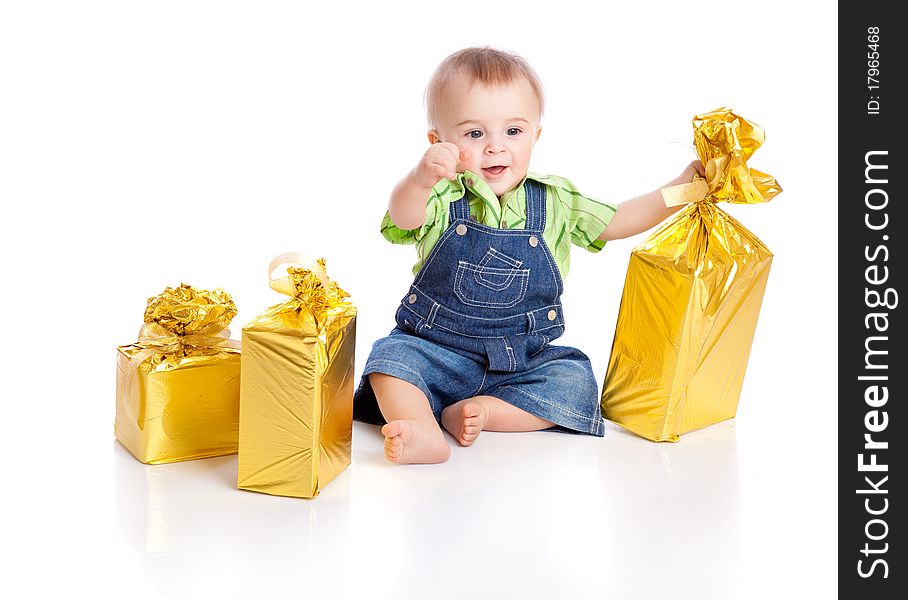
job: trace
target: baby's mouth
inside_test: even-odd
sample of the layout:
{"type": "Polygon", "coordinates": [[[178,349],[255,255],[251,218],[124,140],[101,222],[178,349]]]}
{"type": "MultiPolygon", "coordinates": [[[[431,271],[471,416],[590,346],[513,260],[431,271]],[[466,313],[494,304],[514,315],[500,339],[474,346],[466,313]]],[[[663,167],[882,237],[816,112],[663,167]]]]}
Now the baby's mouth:
{"type": "Polygon", "coordinates": [[[490,175],[499,175],[504,172],[507,166],[498,165],[500,166],[495,166],[481,169],[483,172],[490,175]]]}

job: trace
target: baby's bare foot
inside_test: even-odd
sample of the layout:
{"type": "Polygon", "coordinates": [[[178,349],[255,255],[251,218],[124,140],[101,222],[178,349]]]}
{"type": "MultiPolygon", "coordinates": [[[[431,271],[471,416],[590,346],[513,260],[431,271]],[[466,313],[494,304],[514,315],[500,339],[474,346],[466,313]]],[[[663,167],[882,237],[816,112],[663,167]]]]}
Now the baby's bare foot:
{"type": "Polygon", "coordinates": [[[440,463],[446,461],[450,455],[450,448],[436,425],[410,420],[396,420],[388,423],[382,427],[381,432],[385,437],[384,451],[389,461],[400,464],[423,463],[440,463]]]}
{"type": "Polygon", "coordinates": [[[475,441],[488,422],[489,418],[489,409],[477,400],[466,399],[445,408],[442,412],[442,424],[457,440],[462,446],[469,446],[475,441]]]}

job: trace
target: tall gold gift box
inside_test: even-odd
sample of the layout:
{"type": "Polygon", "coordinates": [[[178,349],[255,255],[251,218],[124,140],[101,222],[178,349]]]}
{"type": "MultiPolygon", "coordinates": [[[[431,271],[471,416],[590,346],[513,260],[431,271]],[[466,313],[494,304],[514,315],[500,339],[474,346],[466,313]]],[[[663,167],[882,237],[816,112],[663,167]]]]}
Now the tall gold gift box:
{"type": "Polygon", "coordinates": [[[168,288],[157,296],[149,298],[144,317],[145,322],[136,344],[118,347],[116,413],[114,430],[116,439],[143,463],[156,464],[237,453],[239,408],[240,354],[238,342],[230,340],[227,326],[237,311],[231,297],[221,290],[198,290],[185,284],[175,288],[168,288]]]}
{"type": "Polygon", "coordinates": [[[325,275],[324,260],[313,263],[298,255],[289,254],[276,257],[269,268],[272,288],[289,296],[291,300],[272,307],[243,328],[243,350],[238,468],[238,488],[277,495],[312,498],[351,463],[353,381],[356,309],[351,303],[343,301],[348,295],[325,275]],[[286,277],[274,279],[275,268],[289,264],[286,277]]]}
{"type": "Polygon", "coordinates": [[[700,187],[699,201],[689,204],[632,252],[622,298],[612,350],[601,399],[602,416],[649,440],[678,442],[679,435],[734,417],[773,255],[762,242],[728,214],[719,209],[715,202],[750,203],[765,202],[782,191],[773,177],[747,167],[746,161],[764,140],[763,130],[725,108],[694,117],[695,145],[706,170],[706,179],[665,191],[666,198],[685,195],[700,187]]]}

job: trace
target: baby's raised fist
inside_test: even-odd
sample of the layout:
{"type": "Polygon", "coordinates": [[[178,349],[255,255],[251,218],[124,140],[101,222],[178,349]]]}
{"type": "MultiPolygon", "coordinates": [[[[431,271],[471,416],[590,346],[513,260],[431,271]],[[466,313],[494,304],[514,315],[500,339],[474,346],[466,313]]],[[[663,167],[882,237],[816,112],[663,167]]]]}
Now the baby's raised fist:
{"type": "Polygon", "coordinates": [[[452,179],[456,178],[458,165],[460,161],[468,159],[472,153],[468,150],[461,150],[455,144],[447,142],[439,142],[430,146],[413,172],[414,179],[424,187],[432,187],[441,180],[445,178],[452,179]]]}

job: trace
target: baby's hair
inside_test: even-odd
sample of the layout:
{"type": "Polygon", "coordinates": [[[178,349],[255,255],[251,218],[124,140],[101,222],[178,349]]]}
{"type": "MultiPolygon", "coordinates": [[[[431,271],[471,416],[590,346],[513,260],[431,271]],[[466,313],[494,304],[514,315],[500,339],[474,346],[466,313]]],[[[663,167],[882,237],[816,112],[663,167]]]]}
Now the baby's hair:
{"type": "Polygon", "coordinates": [[[473,84],[478,83],[488,86],[508,84],[521,77],[525,78],[531,86],[538,99],[541,119],[544,106],[544,96],[541,82],[535,71],[525,59],[515,54],[495,49],[489,46],[466,48],[453,53],[442,61],[435,71],[426,89],[425,100],[429,127],[435,127],[438,121],[439,106],[449,83],[453,77],[461,73],[467,76],[473,84]]]}

